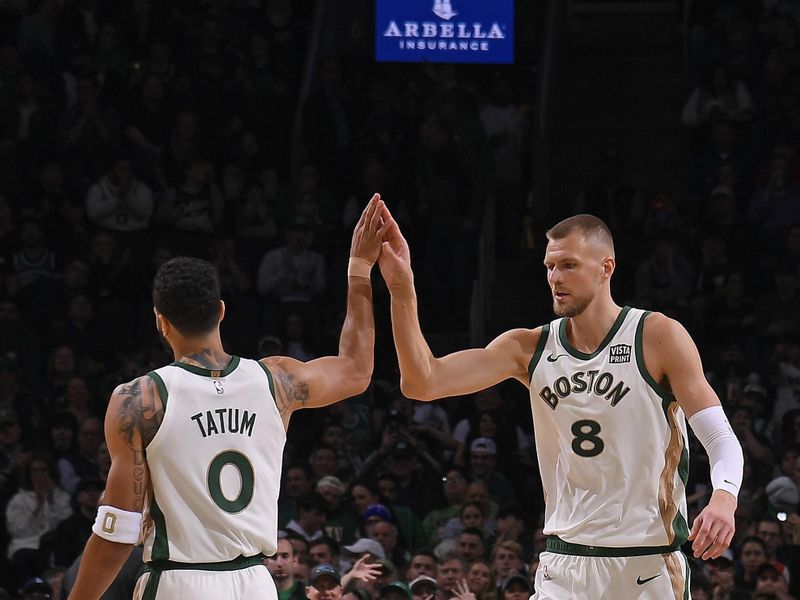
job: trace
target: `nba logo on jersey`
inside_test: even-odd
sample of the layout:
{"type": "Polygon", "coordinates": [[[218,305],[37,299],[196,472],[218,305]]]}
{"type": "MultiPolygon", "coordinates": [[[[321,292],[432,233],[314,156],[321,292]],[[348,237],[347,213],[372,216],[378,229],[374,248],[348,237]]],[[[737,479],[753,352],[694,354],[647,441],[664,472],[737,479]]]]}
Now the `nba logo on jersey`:
{"type": "Polygon", "coordinates": [[[631,345],[619,344],[610,347],[609,362],[610,364],[621,363],[629,363],[631,356],[631,345]]]}
{"type": "Polygon", "coordinates": [[[220,381],[218,380],[213,380],[213,384],[216,390],[217,394],[221,394],[220,395],[224,393],[224,390],[220,381]]]}

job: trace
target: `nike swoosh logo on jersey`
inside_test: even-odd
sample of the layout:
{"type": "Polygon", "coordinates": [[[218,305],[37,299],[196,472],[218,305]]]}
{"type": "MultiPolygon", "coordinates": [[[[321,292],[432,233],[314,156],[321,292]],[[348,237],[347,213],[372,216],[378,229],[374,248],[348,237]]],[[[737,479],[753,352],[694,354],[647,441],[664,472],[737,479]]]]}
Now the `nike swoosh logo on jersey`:
{"type": "Polygon", "coordinates": [[[661,575],[661,573],[660,573],[651,577],[644,579],[641,578],[641,576],[637,577],[637,582],[636,580],[637,585],[641,585],[645,584],[650,581],[653,580],[661,575]]]}
{"type": "Polygon", "coordinates": [[[548,363],[549,362],[555,362],[560,358],[566,356],[566,354],[563,354],[555,355],[551,353],[547,358],[548,363]]]}
{"type": "Polygon", "coordinates": [[[726,483],[736,486],[737,485],[732,482],[728,480],[722,480],[726,483]]]}

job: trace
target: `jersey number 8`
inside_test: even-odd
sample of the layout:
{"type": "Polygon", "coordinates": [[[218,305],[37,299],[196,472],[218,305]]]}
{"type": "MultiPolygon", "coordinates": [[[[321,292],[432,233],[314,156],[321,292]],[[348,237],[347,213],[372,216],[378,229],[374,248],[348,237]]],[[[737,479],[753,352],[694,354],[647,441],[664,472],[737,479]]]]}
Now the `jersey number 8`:
{"type": "Polygon", "coordinates": [[[598,435],[601,431],[601,425],[593,420],[578,420],[572,424],[571,430],[574,436],[572,443],[572,448],[575,453],[582,457],[593,457],[599,455],[604,449],[604,442],[598,435]]]}

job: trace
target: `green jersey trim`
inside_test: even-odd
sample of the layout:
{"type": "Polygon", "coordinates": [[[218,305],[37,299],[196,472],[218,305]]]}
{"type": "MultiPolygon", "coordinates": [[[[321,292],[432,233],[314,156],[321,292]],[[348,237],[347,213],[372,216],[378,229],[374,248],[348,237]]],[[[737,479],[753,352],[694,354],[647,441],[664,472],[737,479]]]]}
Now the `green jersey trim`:
{"type": "Polygon", "coordinates": [[[605,349],[622,325],[631,307],[625,306],[620,311],[614,323],[603,340],[595,351],[591,353],[585,353],[574,348],[568,340],[566,332],[566,325],[569,318],[562,318],[559,325],[559,340],[567,352],[574,357],[583,360],[589,360],[597,356],[605,349]]]}
{"type": "Polygon", "coordinates": [[[673,401],[675,398],[672,393],[657,382],[655,380],[647,369],[644,359],[643,348],[643,332],[645,320],[652,313],[646,310],[641,316],[636,328],[635,339],[635,353],[638,370],[645,381],[663,400],[673,401]]]}
{"type": "Polygon", "coordinates": [[[148,581],[143,592],[142,600],[155,600],[157,594],[160,576],[161,574],[159,570],[155,572],[150,572],[149,575],[148,581]]]}
{"type": "Polygon", "coordinates": [[[162,571],[179,570],[226,571],[234,571],[262,565],[265,558],[264,554],[258,554],[250,557],[239,556],[229,561],[208,563],[183,563],[166,560],[155,560],[146,564],[146,571],[160,575],[162,571]]]}
{"type": "Polygon", "coordinates": [[[147,374],[154,382],[157,388],[159,395],[161,399],[164,411],[166,411],[168,398],[168,391],[164,381],[158,373],[154,371],[147,372],[147,374]]]}
{"type": "Polygon", "coordinates": [[[267,366],[260,361],[256,361],[266,374],[268,382],[269,389],[274,399],[277,401],[275,393],[274,381],[273,376],[271,372],[267,366]]]}
{"type": "MultiPolygon", "coordinates": [[[[643,334],[645,318],[652,313],[646,310],[641,316],[636,328],[635,339],[635,351],[637,367],[642,377],[648,385],[661,399],[664,416],[671,428],[675,429],[674,419],[671,415],[671,406],[676,400],[674,394],[658,383],[648,371],[644,360],[643,345],[643,334]]],[[[672,522],[672,530],[675,536],[675,542],[681,544],[688,540],[689,529],[685,516],[678,510],[672,522]]],[[[688,481],[689,467],[689,457],[685,439],[683,445],[678,463],[678,474],[685,488],[688,481]]]]}
{"type": "Polygon", "coordinates": [[[582,556],[597,557],[620,557],[641,556],[661,554],[674,552],[680,548],[680,544],[675,544],[668,546],[632,547],[608,547],[590,546],[566,542],[556,536],[548,536],[546,543],[546,551],[558,554],[582,556]]]}
{"type": "Polygon", "coordinates": [[[549,323],[542,326],[541,334],[533,355],[529,363],[528,368],[529,384],[532,379],[534,371],[541,358],[546,343],[549,336],[550,325],[549,323]]]}
{"type": "Polygon", "coordinates": [[[155,536],[151,555],[153,560],[169,560],[169,547],[167,530],[164,516],[154,497],[151,503],[151,514],[153,519],[155,530],[155,536]]]}
{"type": "Polygon", "coordinates": [[[177,361],[170,364],[175,366],[197,375],[213,378],[225,377],[233,372],[239,364],[240,360],[239,356],[232,356],[227,366],[220,370],[214,370],[208,369],[195,365],[177,361]]]}

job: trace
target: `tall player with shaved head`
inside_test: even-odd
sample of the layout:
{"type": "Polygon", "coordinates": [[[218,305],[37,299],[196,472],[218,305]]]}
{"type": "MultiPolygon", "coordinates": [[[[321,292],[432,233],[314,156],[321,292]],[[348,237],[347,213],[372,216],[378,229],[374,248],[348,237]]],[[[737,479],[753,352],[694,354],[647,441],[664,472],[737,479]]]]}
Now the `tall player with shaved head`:
{"type": "Polygon", "coordinates": [[[503,333],[483,349],[466,350],[434,358],[421,332],[408,246],[387,208],[383,219],[390,223],[378,263],[391,293],[392,320],[403,394],[415,399],[428,400],[472,393],[512,378],[529,387],[540,470],[546,498],[544,531],[549,537],[537,573],[534,600],[679,599],[689,598],[689,567],[679,547],[689,539],[695,556],[706,560],[720,556],[734,535],[734,514],[743,471],[743,455],[717,397],[704,376],[700,357],[692,338],[678,322],[661,314],[615,304],[609,286],[616,267],[613,239],[605,223],[592,215],[572,216],[548,230],[544,263],[557,319],[534,329],[516,329],[503,333]],[[709,454],[713,491],[710,502],[688,528],[685,489],[688,467],[686,419],[709,454]]]}

